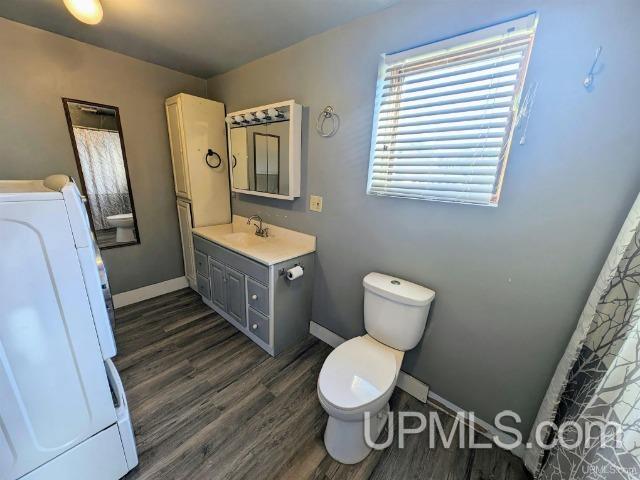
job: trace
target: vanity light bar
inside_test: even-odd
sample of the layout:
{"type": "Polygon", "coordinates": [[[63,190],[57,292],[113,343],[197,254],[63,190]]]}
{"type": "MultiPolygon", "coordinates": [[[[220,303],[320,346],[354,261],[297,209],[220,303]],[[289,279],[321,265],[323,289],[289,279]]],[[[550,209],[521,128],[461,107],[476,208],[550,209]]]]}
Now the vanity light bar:
{"type": "Polygon", "coordinates": [[[285,120],[287,117],[287,113],[274,108],[270,108],[265,111],[261,110],[254,112],[249,112],[242,115],[227,115],[225,119],[225,123],[232,125],[245,125],[270,121],[274,119],[281,120],[285,120]]]}

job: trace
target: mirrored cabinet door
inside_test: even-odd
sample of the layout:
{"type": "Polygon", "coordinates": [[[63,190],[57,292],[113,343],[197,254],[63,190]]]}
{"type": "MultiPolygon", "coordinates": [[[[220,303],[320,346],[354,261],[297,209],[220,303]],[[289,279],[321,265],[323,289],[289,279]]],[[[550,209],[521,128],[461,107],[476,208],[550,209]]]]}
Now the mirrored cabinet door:
{"type": "Polygon", "coordinates": [[[291,101],[234,113],[227,115],[229,150],[232,156],[231,178],[233,191],[243,193],[291,200],[299,195],[300,147],[300,122],[301,106],[291,101]]]}

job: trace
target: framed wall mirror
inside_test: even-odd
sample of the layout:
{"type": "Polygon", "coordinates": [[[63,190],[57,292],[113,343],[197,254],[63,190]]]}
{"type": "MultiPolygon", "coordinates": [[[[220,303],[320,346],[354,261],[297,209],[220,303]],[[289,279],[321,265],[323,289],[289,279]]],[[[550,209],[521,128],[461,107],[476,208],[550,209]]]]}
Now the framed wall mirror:
{"type": "Polygon", "coordinates": [[[226,118],[231,166],[230,170],[232,191],[246,194],[291,200],[300,196],[301,115],[302,107],[290,99],[289,101],[267,105],[228,114],[226,118]]]}
{"type": "Polygon", "coordinates": [[[78,100],[62,98],[63,105],[80,178],[80,186],[87,199],[89,218],[99,247],[103,249],[140,243],[120,118],[118,107],[78,100]]]}

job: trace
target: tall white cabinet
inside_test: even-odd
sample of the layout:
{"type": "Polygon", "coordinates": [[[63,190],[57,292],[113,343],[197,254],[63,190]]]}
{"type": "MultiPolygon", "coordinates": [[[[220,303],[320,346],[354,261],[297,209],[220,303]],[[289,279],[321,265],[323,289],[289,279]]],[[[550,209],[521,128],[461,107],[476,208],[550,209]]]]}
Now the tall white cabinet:
{"type": "Polygon", "coordinates": [[[196,275],[191,228],[196,227],[230,223],[231,217],[229,179],[229,167],[227,155],[225,112],[224,104],[214,101],[182,93],[166,99],[165,104],[173,168],[175,188],[186,278],[192,288],[196,289],[196,275]]]}

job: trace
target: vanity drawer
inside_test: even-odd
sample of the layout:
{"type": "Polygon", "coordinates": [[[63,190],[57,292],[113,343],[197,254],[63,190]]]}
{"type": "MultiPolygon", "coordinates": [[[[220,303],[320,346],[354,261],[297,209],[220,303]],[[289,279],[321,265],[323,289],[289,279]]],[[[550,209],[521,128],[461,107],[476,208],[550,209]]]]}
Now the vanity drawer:
{"type": "Polygon", "coordinates": [[[208,278],[209,277],[208,264],[208,260],[207,255],[201,252],[196,250],[194,254],[195,254],[195,260],[196,272],[201,275],[208,278]]]}
{"type": "Polygon", "coordinates": [[[269,283],[269,268],[265,265],[261,264],[242,255],[238,254],[194,234],[193,236],[194,242],[194,248],[199,251],[205,253],[217,261],[226,265],[253,278],[266,285],[269,283]]]}
{"type": "Polygon", "coordinates": [[[267,316],[269,316],[269,291],[268,287],[252,280],[251,278],[247,278],[247,301],[249,306],[267,316]]]}
{"type": "Polygon", "coordinates": [[[248,327],[249,331],[255,335],[268,345],[269,343],[269,319],[261,314],[254,310],[250,307],[248,310],[248,320],[249,318],[248,327]]]}
{"type": "Polygon", "coordinates": [[[210,300],[211,299],[210,292],[210,285],[209,278],[203,276],[198,273],[196,276],[197,291],[204,297],[210,300]]]}

